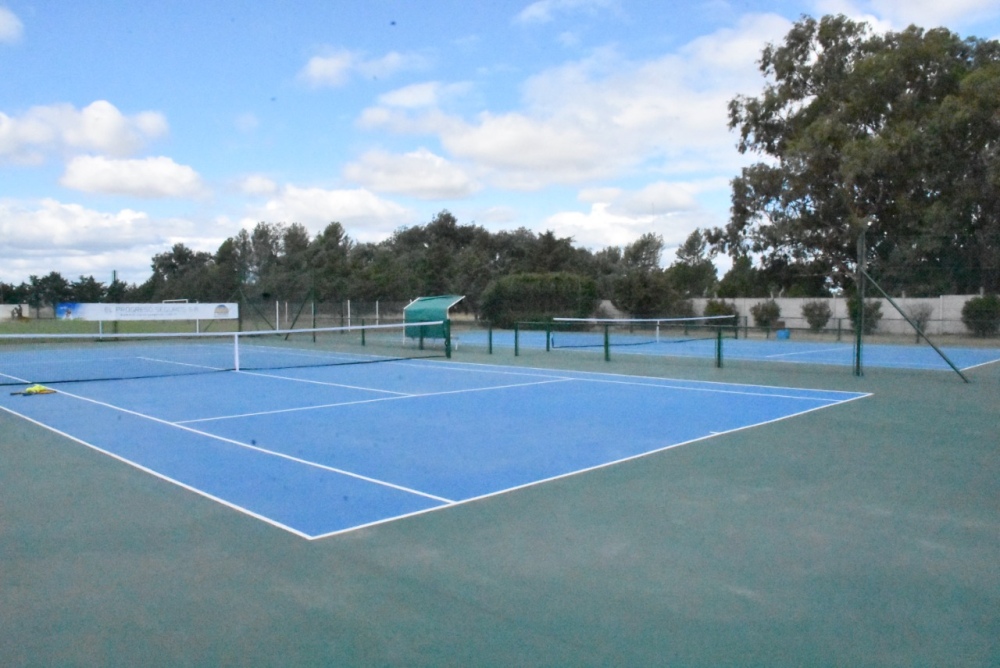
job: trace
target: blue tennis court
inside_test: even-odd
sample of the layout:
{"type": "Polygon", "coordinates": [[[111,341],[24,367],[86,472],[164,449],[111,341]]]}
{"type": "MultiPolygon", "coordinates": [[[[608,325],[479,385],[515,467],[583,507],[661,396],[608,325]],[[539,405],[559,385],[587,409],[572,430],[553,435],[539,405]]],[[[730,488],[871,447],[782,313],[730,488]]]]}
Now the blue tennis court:
{"type": "MultiPolygon", "coordinates": [[[[769,339],[735,339],[731,335],[723,337],[723,359],[841,366],[851,367],[854,362],[852,341],[824,342],[769,339]]],[[[865,366],[887,368],[941,370],[950,370],[948,365],[928,344],[916,345],[866,343],[863,347],[863,362],[865,366]]],[[[716,353],[716,341],[710,336],[702,338],[650,341],[639,344],[611,345],[611,355],[644,355],[656,357],[679,357],[712,359],[716,353]]],[[[1000,348],[941,346],[942,350],[959,369],[966,370],[1000,361],[1000,348]]],[[[555,343],[551,348],[556,353],[589,351],[596,355],[603,354],[603,346],[595,335],[589,347],[559,346],[560,339],[578,335],[570,333],[552,336],[555,343]]],[[[546,335],[545,331],[529,330],[518,333],[518,346],[525,349],[546,350],[546,335]]],[[[484,331],[464,331],[457,337],[461,344],[484,348],[488,345],[488,334],[484,331]]],[[[493,331],[492,346],[509,351],[515,348],[513,331],[493,331]]]]}
{"type": "Polygon", "coordinates": [[[298,368],[261,372],[223,372],[198,375],[58,384],[56,394],[32,396],[2,394],[0,407],[166,480],[306,538],[313,539],[474,500],[827,407],[868,396],[857,393],[687,381],[422,360],[399,360],[376,364],[298,368]]]}

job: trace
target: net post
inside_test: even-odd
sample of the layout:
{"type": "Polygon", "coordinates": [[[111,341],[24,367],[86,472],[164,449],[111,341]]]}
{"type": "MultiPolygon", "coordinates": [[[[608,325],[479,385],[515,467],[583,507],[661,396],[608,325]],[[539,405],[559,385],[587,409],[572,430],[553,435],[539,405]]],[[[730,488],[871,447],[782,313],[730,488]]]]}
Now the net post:
{"type": "Polygon", "coordinates": [[[547,321],[545,325],[546,347],[546,352],[551,352],[551,323],[547,321]]]}
{"type": "Polygon", "coordinates": [[[856,323],[855,331],[854,360],[853,374],[858,377],[863,376],[862,351],[864,322],[865,300],[865,258],[866,254],[865,241],[865,231],[863,226],[858,236],[857,247],[857,267],[856,280],[858,300],[858,311],[855,317],[856,323]]]}
{"type": "Polygon", "coordinates": [[[444,339],[445,353],[446,359],[451,359],[452,355],[451,332],[451,320],[446,318],[443,325],[444,339]]]}
{"type": "Polygon", "coordinates": [[[361,324],[361,345],[364,346],[366,345],[366,333],[365,322],[362,318],[360,322],[361,324]]]}
{"type": "Polygon", "coordinates": [[[234,345],[234,371],[240,371],[239,344],[239,332],[233,333],[234,345]]]}
{"type": "Polygon", "coordinates": [[[514,324],[514,353],[515,357],[519,356],[519,325],[516,321],[514,324]]]}
{"type": "Polygon", "coordinates": [[[488,328],[488,354],[493,355],[493,330],[492,323],[489,323],[488,328]]]}
{"type": "Polygon", "coordinates": [[[604,324],[604,358],[606,362],[610,362],[610,343],[609,328],[609,324],[604,324]]]}
{"type": "Polygon", "coordinates": [[[716,368],[723,368],[723,357],[722,353],[723,345],[722,341],[723,337],[722,334],[723,328],[721,325],[716,327],[716,337],[715,364],[716,368]]]}

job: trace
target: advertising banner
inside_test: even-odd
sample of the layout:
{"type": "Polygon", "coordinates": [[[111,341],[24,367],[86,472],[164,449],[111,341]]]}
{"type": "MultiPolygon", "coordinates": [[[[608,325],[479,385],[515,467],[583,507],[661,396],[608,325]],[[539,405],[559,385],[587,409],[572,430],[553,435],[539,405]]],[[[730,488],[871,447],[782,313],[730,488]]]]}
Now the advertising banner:
{"type": "Polygon", "coordinates": [[[205,320],[234,319],[238,318],[238,303],[165,303],[143,304],[105,303],[61,303],[56,306],[56,315],[57,319],[96,321],[143,321],[166,320],[205,320]]]}

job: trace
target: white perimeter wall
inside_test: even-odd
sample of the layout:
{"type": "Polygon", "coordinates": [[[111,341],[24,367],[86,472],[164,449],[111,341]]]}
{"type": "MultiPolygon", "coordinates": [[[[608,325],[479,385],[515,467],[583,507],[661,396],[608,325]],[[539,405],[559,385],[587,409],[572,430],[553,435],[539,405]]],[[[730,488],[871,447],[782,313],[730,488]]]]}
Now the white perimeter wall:
{"type": "MultiPolygon", "coordinates": [[[[11,319],[13,309],[19,305],[11,304],[0,304],[0,320],[7,319],[11,319]]],[[[21,304],[22,314],[26,317],[32,314],[27,304],[21,304]]]]}
{"type": "MultiPolygon", "coordinates": [[[[893,301],[908,313],[915,306],[925,304],[931,307],[932,315],[927,327],[927,334],[967,334],[968,330],[961,321],[961,312],[966,301],[979,295],[950,295],[930,298],[893,297],[893,301]]],[[[832,314],[827,329],[837,328],[837,318],[843,318],[843,328],[850,328],[846,298],[774,298],[781,311],[780,319],[790,328],[808,328],[808,323],[802,315],[801,308],[805,302],[822,301],[829,303],[832,314]]],[[[908,333],[914,331],[894,307],[886,299],[872,299],[867,301],[880,301],[882,315],[877,331],[888,333],[908,333]]],[[[768,299],[762,298],[737,298],[722,300],[735,305],[741,317],[746,316],[748,325],[754,325],[751,307],[768,299]]],[[[696,316],[703,314],[707,298],[692,299],[696,316]]]]}

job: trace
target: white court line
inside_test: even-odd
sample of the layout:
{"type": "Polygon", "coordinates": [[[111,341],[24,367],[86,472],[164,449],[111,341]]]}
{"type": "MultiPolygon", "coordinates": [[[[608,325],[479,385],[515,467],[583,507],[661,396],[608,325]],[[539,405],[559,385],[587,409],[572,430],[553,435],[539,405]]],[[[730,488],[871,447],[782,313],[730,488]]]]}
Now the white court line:
{"type": "Polygon", "coordinates": [[[834,399],[827,397],[789,395],[770,393],[729,390],[683,386],[677,386],[647,383],[593,379],[579,379],[585,382],[589,382],[615,384],[657,388],[671,390],[737,395],[776,398],[809,401],[818,401],[830,403],[837,403],[843,400],[834,399]]]}
{"type": "Polygon", "coordinates": [[[844,403],[848,403],[872,395],[866,394],[848,398],[827,405],[808,408],[798,412],[720,432],[714,432],[682,442],[667,445],[663,447],[607,462],[504,489],[465,499],[458,500],[447,506],[434,507],[366,524],[334,531],[310,537],[309,540],[316,540],[343,534],[374,525],[423,514],[475,502],[508,493],[587,473],[663,452],[720,436],[730,434],[796,417],[844,403]]]}
{"type": "MultiPolygon", "coordinates": [[[[587,371],[568,371],[576,376],[554,376],[554,378],[573,380],[584,380],[596,377],[623,378],[630,379],[637,384],[661,387],[672,387],[662,383],[689,383],[708,386],[776,389],[846,395],[850,399],[859,392],[848,390],[829,390],[773,385],[767,385],[701,380],[686,380],[653,376],[641,376],[609,372],[587,371]],[[641,383],[636,381],[652,381],[648,383],[641,383]]],[[[476,371],[480,369],[490,369],[492,365],[483,363],[463,362],[444,362],[450,367],[457,365],[472,367],[466,371],[476,371]]],[[[549,370],[542,367],[523,367],[523,368],[540,372],[557,370],[549,370]]],[[[438,365],[442,362],[432,362],[438,365]]],[[[547,377],[540,374],[539,377],[547,377]]]]}
{"type": "Polygon", "coordinates": [[[261,416],[347,406],[400,400],[489,391],[521,387],[526,387],[574,380],[576,379],[555,379],[535,382],[456,390],[367,399],[318,405],[297,407],[257,412],[178,421],[170,424],[182,425],[194,423],[261,416]]]}
{"type": "Polygon", "coordinates": [[[297,382],[350,389],[354,389],[395,395],[404,396],[412,396],[406,393],[376,388],[365,387],[300,378],[260,372],[261,371],[240,371],[237,373],[248,375],[297,382]]]}
{"type": "MultiPolygon", "coordinates": [[[[638,376],[605,372],[575,371],[576,376],[553,376],[553,378],[632,385],[647,387],[733,394],[755,396],[798,399],[814,399],[798,395],[786,395],[763,392],[752,392],[745,390],[721,389],[717,388],[760,388],[806,392],[811,393],[823,393],[829,395],[844,395],[849,399],[859,395],[858,391],[816,389],[780,386],[760,385],[698,380],[687,381],[678,379],[649,376],[638,376]],[[605,380],[605,378],[618,378],[631,380],[605,380]]],[[[452,364],[462,364],[473,367],[484,367],[488,369],[490,365],[484,365],[468,362],[451,363],[452,364]]],[[[842,399],[816,398],[817,400],[838,402],[842,399]]],[[[480,368],[471,368],[464,371],[479,372],[480,368]]],[[[511,375],[536,375],[514,373],[511,375]]],[[[866,397],[871,393],[859,393],[866,397]]],[[[535,367],[525,367],[531,370],[535,367]]],[[[538,377],[545,377],[539,373],[538,377]]]]}
{"type": "Polygon", "coordinates": [[[8,378],[19,383],[23,383],[27,384],[31,382],[20,377],[4,373],[0,373],[0,376],[3,376],[4,378],[8,378]]]}
{"type": "MultiPolygon", "coordinates": [[[[500,371],[494,365],[473,363],[469,362],[432,360],[422,360],[397,361],[397,365],[423,369],[432,368],[436,370],[454,372],[477,373],[484,373],[498,375],[521,376],[559,380],[576,379],[573,377],[555,374],[556,370],[534,369],[530,367],[524,367],[530,371],[551,371],[551,373],[531,373],[524,371],[500,371]]],[[[504,366],[505,369],[516,368],[504,366]]]]}
{"type": "Polygon", "coordinates": [[[136,359],[171,365],[176,365],[180,366],[191,367],[213,371],[223,371],[230,370],[224,368],[192,363],[188,363],[172,360],[167,360],[156,358],[141,356],[137,356],[136,359]]]}
{"type": "Polygon", "coordinates": [[[312,536],[282,523],[194,487],[130,460],[41,422],[1,405],[0,409],[56,434],[103,454],[143,472],[209,499],[239,512],[308,540],[315,539],[312,536]]]}
{"type": "Polygon", "coordinates": [[[792,356],[801,355],[811,355],[829,352],[845,352],[851,350],[850,346],[841,346],[841,347],[825,349],[803,351],[768,355],[764,355],[764,359],[792,356]]]}
{"type": "Polygon", "coordinates": [[[239,441],[195,429],[176,422],[172,422],[105,402],[60,390],[60,394],[115,410],[141,418],[240,447],[291,461],[308,466],[328,471],[437,501],[450,504],[455,502],[449,499],[356,473],[325,465],[239,441]]]}
{"type": "Polygon", "coordinates": [[[998,363],[1000,361],[1000,357],[995,359],[990,360],[983,362],[965,367],[962,368],[962,370],[969,370],[998,363]]]}

